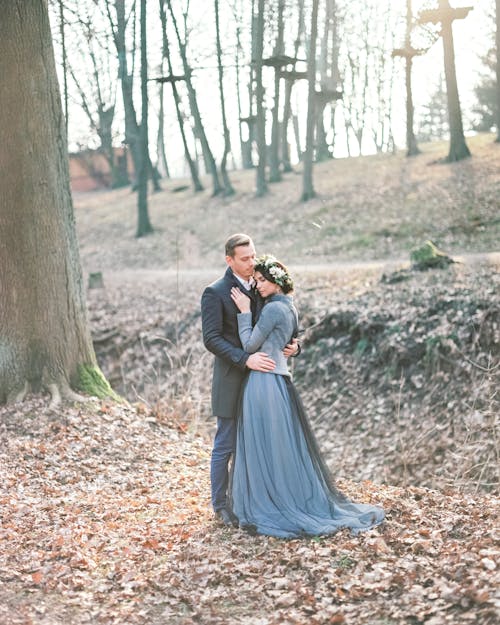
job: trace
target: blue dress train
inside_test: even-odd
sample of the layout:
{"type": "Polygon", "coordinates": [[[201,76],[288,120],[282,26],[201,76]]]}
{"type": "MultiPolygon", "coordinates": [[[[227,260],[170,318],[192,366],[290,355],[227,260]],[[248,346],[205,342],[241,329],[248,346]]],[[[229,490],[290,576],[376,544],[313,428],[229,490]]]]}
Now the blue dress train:
{"type": "MultiPolygon", "coordinates": [[[[243,389],[238,420],[236,448],[231,477],[230,494],[233,510],[240,522],[240,526],[260,534],[288,538],[311,535],[331,534],[343,528],[348,528],[354,533],[372,528],[384,521],[384,511],[378,506],[353,503],[337,490],[323,461],[300,399],[288,373],[266,373],[250,370],[243,389]]],[[[281,306],[264,307],[259,321],[253,330],[248,316],[241,315],[240,336],[246,351],[264,351],[279,359],[273,344],[273,335],[279,334],[278,329],[289,331],[289,323],[296,323],[296,313],[290,297],[280,295],[270,299],[281,306]]],[[[277,369],[282,371],[283,365],[280,360],[277,369]]],[[[283,345],[282,338],[278,337],[279,344],[283,345]]]]}

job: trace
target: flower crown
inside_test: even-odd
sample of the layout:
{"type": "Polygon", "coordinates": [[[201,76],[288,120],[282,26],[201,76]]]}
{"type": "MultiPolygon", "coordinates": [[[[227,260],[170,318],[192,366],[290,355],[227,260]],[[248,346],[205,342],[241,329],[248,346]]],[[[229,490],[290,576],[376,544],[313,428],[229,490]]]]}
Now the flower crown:
{"type": "Polygon", "coordinates": [[[265,255],[258,258],[255,265],[254,270],[260,272],[267,279],[281,287],[285,294],[293,290],[293,281],[286,267],[272,255],[265,255]]]}

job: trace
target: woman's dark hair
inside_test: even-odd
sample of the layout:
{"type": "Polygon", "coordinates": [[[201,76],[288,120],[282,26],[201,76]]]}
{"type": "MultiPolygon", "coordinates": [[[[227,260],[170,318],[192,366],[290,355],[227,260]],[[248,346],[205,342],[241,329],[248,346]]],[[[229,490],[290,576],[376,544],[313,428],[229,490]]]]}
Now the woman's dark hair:
{"type": "Polygon", "coordinates": [[[258,258],[255,265],[254,270],[259,272],[268,280],[278,285],[285,294],[292,292],[294,287],[293,281],[286,266],[271,255],[265,255],[258,258]]]}

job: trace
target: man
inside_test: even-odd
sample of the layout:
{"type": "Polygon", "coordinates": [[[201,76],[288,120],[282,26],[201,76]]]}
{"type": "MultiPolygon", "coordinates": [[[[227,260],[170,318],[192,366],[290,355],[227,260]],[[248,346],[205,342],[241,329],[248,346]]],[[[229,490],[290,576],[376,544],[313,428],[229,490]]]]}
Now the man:
{"type": "MultiPolygon", "coordinates": [[[[270,373],[276,366],[274,361],[267,354],[260,352],[249,354],[242,349],[238,331],[237,315],[238,311],[231,297],[231,288],[238,287],[250,297],[253,322],[257,319],[263,304],[259,294],[253,287],[253,270],[256,256],[253,242],[249,236],[238,233],[228,238],[225,245],[225,257],[228,267],[223,277],[206,287],[201,298],[202,328],[205,347],[215,355],[212,385],[212,414],[217,417],[217,426],[211,458],[211,485],[212,505],[217,518],[226,525],[238,526],[238,520],[232,512],[227,500],[228,476],[229,461],[234,450],[236,437],[236,415],[239,396],[246,370],[251,369],[270,373]]],[[[299,351],[298,342],[285,346],[284,352],[286,356],[296,355],[299,351]]]]}

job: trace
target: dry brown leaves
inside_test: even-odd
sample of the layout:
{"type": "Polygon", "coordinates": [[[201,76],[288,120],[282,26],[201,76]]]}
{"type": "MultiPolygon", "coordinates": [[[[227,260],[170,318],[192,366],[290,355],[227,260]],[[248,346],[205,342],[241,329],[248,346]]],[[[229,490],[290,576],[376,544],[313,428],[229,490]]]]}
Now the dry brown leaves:
{"type": "Polygon", "coordinates": [[[366,624],[425,623],[429,625],[472,623],[479,625],[493,624],[498,606],[498,552],[496,548],[498,501],[492,497],[464,497],[453,491],[445,493],[419,488],[399,488],[341,481],[339,486],[354,499],[382,503],[388,515],[384,526],[355,538],[345,531],[333,537],[288,541],[246,534],[216,525],[209,510],[209,445],[186,432],[181,416],[167,427],[158,412],[155,417],[143,406],[134,408],[94,402],[78,407],[65,406],[56,413],[47,412],[43,398],[32,398],[27,403],[0,411],[0,497],[2,512],[0,571],[0,620],[4,625],[157,624],[269,625],[296,624],[366,624]]]}

